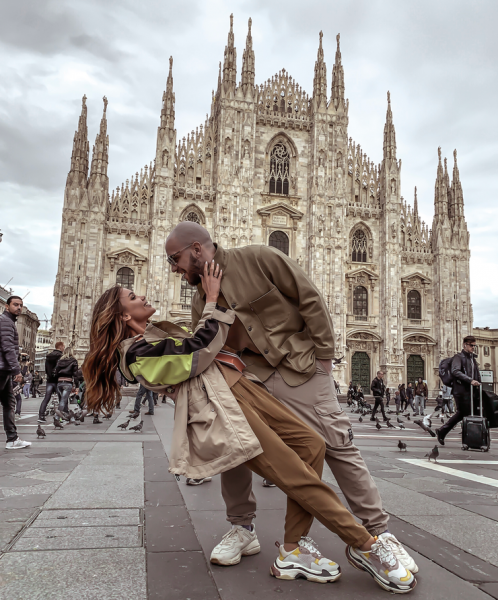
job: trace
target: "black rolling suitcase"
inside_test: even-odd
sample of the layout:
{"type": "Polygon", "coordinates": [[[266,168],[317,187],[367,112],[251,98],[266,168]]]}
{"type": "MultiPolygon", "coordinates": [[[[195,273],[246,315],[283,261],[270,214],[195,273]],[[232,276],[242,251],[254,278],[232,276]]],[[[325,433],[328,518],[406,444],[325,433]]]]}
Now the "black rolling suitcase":
{"type": "MultiPolygon", "coordinates": [[[[478,450],[486,453],[490,448],[490,428],[489,430],[487,419],[481,416],[478,417],[473,415],[473,397],[471,403],[471,416],[463,418],[462,438],[462,450],[478,450]]],[[[480,415],[483,415],[482,400],[482,383],[479,387],[480,401],[480,415]]]]}

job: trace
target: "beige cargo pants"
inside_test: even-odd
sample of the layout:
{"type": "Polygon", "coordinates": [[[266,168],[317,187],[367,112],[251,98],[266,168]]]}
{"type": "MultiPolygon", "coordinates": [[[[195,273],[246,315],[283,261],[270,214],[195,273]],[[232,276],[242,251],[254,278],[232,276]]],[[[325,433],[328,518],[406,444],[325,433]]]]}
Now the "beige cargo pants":
{"type": "MultiPolygon", "coordinates": [[[[325,460],[330,468],[354,515],[361,520],[365,528],[374,536],[387,531],[389,517],[382,507],[382,502],[377,488],[358,449],[352,441],[352,431],[349,419],[341,408],[337,398],[333,377],[329,374],[317,363],[316,373],[308,382],[296,387],[288,386],[277,371],[265,382],[269,392],[288,407],[308,425],[322,436],[326,443],[326,451],[325,460]]],[[[249,525],[256,516],[256,500],[252,490],[252,473],[244,464],[221,474],[222,495],[227,509],[227,519],[231,524],[249,525]]]]}

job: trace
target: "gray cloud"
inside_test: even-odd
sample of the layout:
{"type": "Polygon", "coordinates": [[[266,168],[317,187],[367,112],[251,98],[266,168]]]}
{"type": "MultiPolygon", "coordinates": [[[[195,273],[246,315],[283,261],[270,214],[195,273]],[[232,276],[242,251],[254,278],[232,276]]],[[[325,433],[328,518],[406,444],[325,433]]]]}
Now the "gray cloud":
{"type": "MultiPolygon", "coordinates": [[[[88,95],[89,146],[93,145],[102,111],[102,95],[109,97],[108,128],[110,139],[110,186],[114,189],[152,159],[169,56],[173,54],[177,129],[179,139],[205,121],[227,38],[229,15],[233,11],[239,75],[249,15],[252,19],[257,84],[284,68],[311,94],[319,31],[324,31],[324,48],[330,88],[336,34],[340,32],[347,96],[350,100],[350,134],[376,164],[381,160],[387,89],[391,91],[398,150],[403,161],[402,192],[411,203],[414,185],[418,186],[420,210],[426,222],[431,222],[438,145],[453,168],[452,151],[457,147],[472,248],[472,290],[476,325],[498,326],[498,288],[488,273],[498,268],[495,235],[498,213],[493,201],[498,193],[495,173],[498,156],[498,116],[495,107],[498,85],[495,64],[498,48],[494,27],[498,14],[498,5],[492,0],[469,4],[466,0],[399,2],[392,0],[359,0],[330,3],[323,0],[272,0],[189,2],[156,0],[138,4],[132,0],[29,0],[3,4],[0,28],[0,225],[5,236],[0,248],[3,257],[16,260],[16,284],[35,288],[30,295],[31,303],[51,312],[49,292],[56,273],[63,193],[83,92],[88,95]]],[[[0,284],[8,279],[6,261],[0,261],[0,284]]]]}

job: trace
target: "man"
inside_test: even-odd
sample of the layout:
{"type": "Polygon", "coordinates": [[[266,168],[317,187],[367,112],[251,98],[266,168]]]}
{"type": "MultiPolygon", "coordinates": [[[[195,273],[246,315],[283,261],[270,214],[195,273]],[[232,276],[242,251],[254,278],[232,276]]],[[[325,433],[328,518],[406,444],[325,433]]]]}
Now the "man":
{"type": "Polygon", "coordinates": [[[140,383],[136,396],[134,408],[132,411],[129,411],[133,418],[140,416],[140,405],[143,395],[148,400],[148,404],[149,408],[148,412],[144,413],[146,415],[154,415],[154,404],[152,391],[149,390],[140,383]]]}
{"type": "Polygon", "coordinates": [[[415,388],[415,398],[414,407],[415,407],[413,416],[417,416],[419,414],[424,417],[424,410],[426,402],[428,395],[428,390],[427,386],[423,381],[422,377],[419,377],[415,388]],[[420,412],[418,411],[420,406],[420,412]]]}
{"type": "Polygon", "coordinates": [[[7,299],[6,309],[0,316],[0,400],[3,410],[3,423],[7,438],[6,449],[19,449],[28,447],[32,444],[22,440],[18,437],[15,422],[16,401],[13,392],[13,380],[17,383],[22,381],[21,368],[18,361],[19,351],[19,341],[16,325],[17,317],[22,313],[23,301],[19,296],[12,296],[7,299]]]}
{"type": "Polygon", "coordinates": [[[33,380],[33,376],[32,372],[28,370],[25,376],[24,377],[24,386],[23,391],[25,398],[26,399],[30,398],[29,397],[31,385],[33,380]]]}
{"type": "MultiPolygon", "coordinates": [[[[205,295],[201,282],[204,264],[213,260],[220,265],[223,275],[218,303],[235,311],[237,316],[228,336],[226,346],[240,352],[248,370],[264,382],[268,391],[324,437],[326,444],[326,460],[353,512],[362,522],[371,535],[377,535],[387,543],[403,566],[416,573],[419,569],[394,536],[387,531],[388,515],[383,509],[379,493],[357,448],[352,442],[353,436],[351,425],[338,401],[332,376],[332,359],[335,355],[333,326],[330,314],[320,293],[297,263],[279,250],[264,245],[226,250],[214,244],[207,230],[195,223],[186,221],[179,224],[166,239],[166,250],[172,271],[180,273],[189,284],[198,286],[192,305],[192,327],[196,326],[205,304],[205,295]]],[[[222,493],[227,509],[227,519],[233,527],[213,550],[211,560],[219,564],[230,565],[239,563],[242,555],[258,553],[260,547],[252,521],[255,517],[256,503],[252,490],[252,476],[245,464],[221,475],[222,493]]],[[[310,548],[310,539],[306,537],[299,543],[310,548]]]]}
{"type": "Polygon", "coordinates": [[[452,388],[449,386],[443,385],[442,387],[442,391],[443,407],[442,412],[445,413],[445,412],[451,414],[453,413],[452,406],[452,388]]]}
{"type": "Polygon", "coordinates": [[[61,340],[55,343],[55,350],[47,354],[45,362],[46,384],[46,389],[45,396],[40,406],[38,422],[43,423],[47,422],[45,415],[47,407],[53,393],[57,391],[57,378],[55,375],[56,366],[62,355],[65,349],[65,345],[61,340]]]}
{"type": "Polygon", "coordinates": [[[462,352],[455,355],[451,364],[451,372],[453,379],[453,388],[452,386],[453,397],[456,404],[456,412],[441,428],[436,430],[437,439],[441,445],[445,444],[444,440],[447,434],[466,416],[471,415],[471,402],[476,400],[474,392],[481,384],[481,378],[479,368],[475,357],[474,350],[476,343],[476,338],[473,336],[466,336],[463,341],[463,348],[462,352]]]}
{"type": "Polygon", "coordinates": [[[413,412],[415,412],[413,401],[414,396],[413,391],[412,383],[410,381],[406,390],[406,408],[408,408],[408,404],[410,405],[413,412]]]}
{"type": "Polygon", "coordinates": [[[385,386],[383,380],[384,374],[382,371],[378,371],[376,377],[372,381],[371,386],[371,390],[374,397],[374,406],[370,420],[375,422],[375,414],[380,407],[383,416],[383,420],[386,421],[388,420],[386,416],[385,411],[383,399],[385,392],[385,386]]]}
{"type": "Polygon", "coordinates": [[[38,371],[35,371],[33,377],[31,392],[32,392],[32,398],[36,398],[38,397],[39,389],[38,389],[41,384],[42,380],[42,378],[38,371]]]}

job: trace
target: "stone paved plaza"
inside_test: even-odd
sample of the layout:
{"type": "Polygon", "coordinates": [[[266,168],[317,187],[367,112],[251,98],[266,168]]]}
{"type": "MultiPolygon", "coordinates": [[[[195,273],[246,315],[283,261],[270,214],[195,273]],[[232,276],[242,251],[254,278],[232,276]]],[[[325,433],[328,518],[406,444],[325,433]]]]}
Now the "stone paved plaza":
{"type": "MultiPolygon", "coordinates": [[[[81,426],[67,425],[63,431],[55,431],[52,425],[44,426],[48,437],[37,441],[35,433],[39,400],[26,400],[18,426],[21,437],[33,442],[31,449],[14,451],[0,450],[0,600],[185,600],[322,599],[333,597],[350,600],[387,598],[387,594],[369,576],[354,570],[345,560],[344,544],[316,521],[310,533],[325,555],[341,564],[343,576],[337,583],[324,585],[304,581],[286,582],[269,577],[269,568],[275,557],[275,540],[282,540],[285,497],[277,488],[263,488],[259,477],[253,476],[259,508],[256,526],[262,549],[259,555],[244,558],[237,567],[221,567],[208,564],[210,551],[228,529],[220,489],[220,477],[200,487],[187,487],[183,478],[178,483],[167,469],[174,410],[172,404],[159,404],[154,417],[145,417],[143,433],[121,432],[118,428],[132,407],[131,396],[123,399],[122,410],[99,426],[88,419],[81,426]]],[[[405,431],[377,429],[366,418],[361,424],[356,414],[351,415],[356,441],[381,492],[385,507],[391,516],[391,531],[409,548],[419,566],[418,585],[410,597],[421,599],[484,600],[498,597],[498,446],[496,441],[488,454],[461,451],[459,442],[460,428],[453,431],[440,453],[438,466],[424,458],[434,445],[434,439],[408,420],[405,431]],[[399,453],[397,446],[399,438],[407,443],[407,453],[399,453]]],[[[333,477],[327,469],[324,479],[337,491],[333,477]]]]}

